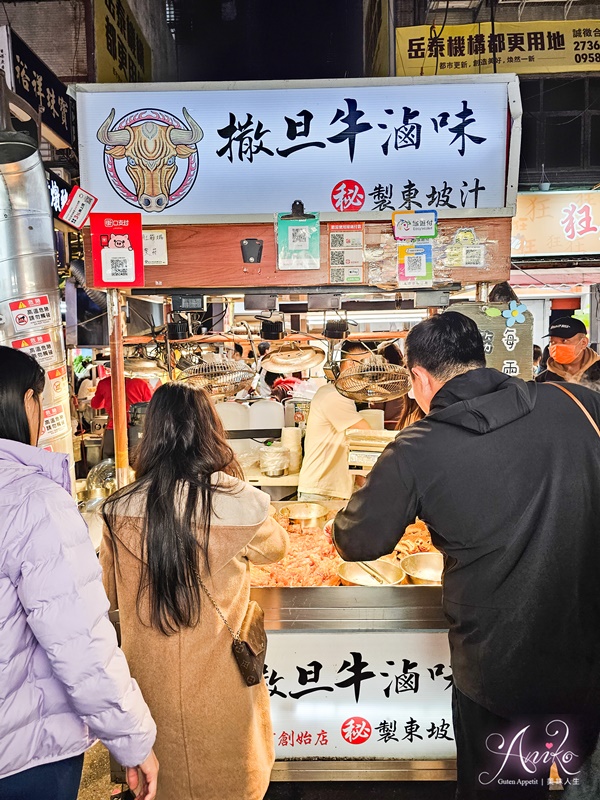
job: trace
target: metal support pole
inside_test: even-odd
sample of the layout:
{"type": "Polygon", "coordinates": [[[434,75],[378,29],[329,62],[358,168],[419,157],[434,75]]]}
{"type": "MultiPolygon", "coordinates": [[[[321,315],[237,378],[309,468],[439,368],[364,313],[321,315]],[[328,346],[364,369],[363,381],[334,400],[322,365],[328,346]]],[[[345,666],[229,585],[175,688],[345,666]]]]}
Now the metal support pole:
{"type": "Polygon", "coordinates": [[[482,303],[486,303],[488,300],[490,285],[489,287],[489,282],[477,282],[476,285],[476,292],[475,297],[476,301],[482,303]]]}
{"type": "Polygon", "coordinates": [[[166,353],[167,367],[169,378],[169,380],[173,380],[173,373],[172,354],[170,341],[168,335],[168,330],[165,326],[165,339],[166,353]]]}
{"type": "Polygon", "coordinates": [[[112,402],[112,413],[114,432],[116,474],[117,487],[121,488],[129,484],[128,428],[124,365],[123,335],[119,289],[109,288],[107,292],[107,304],[110,350],[112,402]]]}
{"type": "Polygon", "coordinates": [[[590,343],[595,344],[597,347],[600,340],[600,284],[595,284],[590,286],[590,326],[589,335],[590,343]]]}

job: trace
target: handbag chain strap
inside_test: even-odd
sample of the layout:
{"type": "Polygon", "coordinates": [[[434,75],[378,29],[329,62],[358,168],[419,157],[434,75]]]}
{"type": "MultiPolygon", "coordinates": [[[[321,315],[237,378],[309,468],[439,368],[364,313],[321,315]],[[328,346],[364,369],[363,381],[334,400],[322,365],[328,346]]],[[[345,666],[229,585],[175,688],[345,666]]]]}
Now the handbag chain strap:
{"type": "Polygon", "coordinates": [[[589,412],[580,400],[571,392],[565,387],[558,383],[554,382],[549,382],[549,386],[550,385],[554,386],[562,391],[572,399],[579,407],[586,416],[588,420],[594,429],[597,435],[600,437],[600,430],[598,426],[593,418],[589,412]]]}
{"type": "Polygon", "coordinates": [[[240,640],[240,631],[236,634],[229,624],[210,592],[204,583],[198,571],[197,576],[201,587],[208,597],[215,609],[218,615],[236,643],[240,640]]]}

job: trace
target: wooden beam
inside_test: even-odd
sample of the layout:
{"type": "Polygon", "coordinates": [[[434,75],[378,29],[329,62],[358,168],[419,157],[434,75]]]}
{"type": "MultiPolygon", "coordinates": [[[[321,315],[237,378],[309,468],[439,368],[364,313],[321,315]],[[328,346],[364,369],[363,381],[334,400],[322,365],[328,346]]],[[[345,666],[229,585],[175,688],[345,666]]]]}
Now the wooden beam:
{"type": "MultiPolygon", "coordinates": [[[[317,270],[281,271],[276,270],[276,249],[274,224],[255,224],[166,226],[167,236],[168,266],[146,267],[146,288],[156,290],[195,288],[209,289],[222,287],[280,289],[297,286],[330,286],[343,291],[343,284],[329,284],[328,245],[328,223],[321,223],[321,267],[317,270]],[[263,253],[261,263],[243,263],[240,241],[247,238],[263,239],[263,253]]],[[[442,245],[450,242],[458,229],[473,229],[478,238],[486,247],[486,268],[436,268],[437,279],[465,284],[483,281],[494,283],[510,279],[510,248],[511,218],[480,218],[475,219],[443,219],[439,221],[439,240],[442,245]]],[[[368,249],[393,245],[392,223],[366,222],[365,227],[365,243],[368,249]]],[[[84,232],[86,271],[88,285],[93,286],[89,232],[87,227],[84,232]]],[[[143,230],[152,231],[149,226],[143,230]]],[[[365,284],[367,279],[365,264],[365,284]]]]}

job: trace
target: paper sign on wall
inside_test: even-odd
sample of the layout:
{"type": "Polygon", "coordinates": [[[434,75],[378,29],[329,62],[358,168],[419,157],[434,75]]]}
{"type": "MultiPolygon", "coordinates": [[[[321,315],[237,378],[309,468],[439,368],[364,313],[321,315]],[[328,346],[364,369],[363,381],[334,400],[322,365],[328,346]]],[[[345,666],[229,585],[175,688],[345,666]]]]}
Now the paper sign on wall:
{"type": "Polygon", "coordinates": [[[460,228],[456,232],[453,238],[453,242],[446,247],[445,256],[445,264],[449,267],[484,268],[485,264],[486,246],[479,241],[474,228],[460,228]]]}
{"type": "Polygon", "coordinates": [[[143,231],[144,261],[144,266],[164,266],[168,265],[167,241],[167,233],[165,229],[161,230],[143,231]]]}

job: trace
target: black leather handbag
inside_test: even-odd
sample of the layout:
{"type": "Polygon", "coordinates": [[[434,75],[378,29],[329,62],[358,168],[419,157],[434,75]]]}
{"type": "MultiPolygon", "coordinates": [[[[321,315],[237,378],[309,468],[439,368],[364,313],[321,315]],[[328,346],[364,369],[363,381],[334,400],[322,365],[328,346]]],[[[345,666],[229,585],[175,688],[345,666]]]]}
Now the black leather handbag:
{"type": "Polygon", "coordinates": [[[256,601],[250,601],[248,608],[240,629],[237,633],[232,629],[203,581],[199,578],[201,587],[209,599],[231,635],[233,640],[232,645],[233,654],[243,679],[247,686],[253,686],[259,684],[263,677],[264,664],[266,655],[267,638],[264,626],[264,614],[262,609],[256,601]]]}
{"type": "Polygon", "coordinates": [[[264,624],[264,614],[262,609],[256,601],[250,601],[248,609],[237,637],[234,634],[232,649],[241,673],[248,687],[259,683],[263,676],[264,665],[266,653],[267,639],[264,624]]]}

